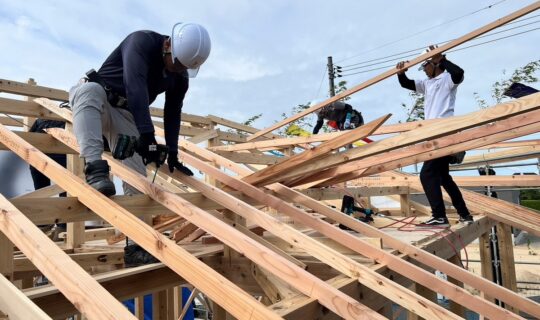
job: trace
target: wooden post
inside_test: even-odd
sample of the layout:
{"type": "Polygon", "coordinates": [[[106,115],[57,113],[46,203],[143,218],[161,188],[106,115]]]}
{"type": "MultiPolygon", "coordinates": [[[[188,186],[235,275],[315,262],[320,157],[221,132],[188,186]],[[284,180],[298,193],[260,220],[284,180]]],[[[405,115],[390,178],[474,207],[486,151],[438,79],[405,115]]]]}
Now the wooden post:
{"type": "MultiPolygon", "coordinates": [[[[450,300],[450,310],[454,313],[462,317],[464,317],[465,311],[463,306],[457,303],[452,300],[450,300]]],[[[461,264],[461,258],[459,254],[457,254],[452,257],[448,259],[448,261],[456,265],[460,266],[461,264]]],[[[457,286],[462,287],[463,287],[463,283],[450,277],[448,277],[448,281],[449,281],[457,286]]]]}
{"type": "Polygon", "coordinates": [[[178,319],[180,314],[182,311],[182,299],[183,301],[182,292],[182,288],[181,286],[177,286],[173,288],[173,304],[174,302],[173,308],[174,310],[173,315],[174,319],[178,319]]]}
{"type": "Polygon", "coordinates": [[[13,281],[13,243],[0,231],[0,274],[4,275],[8,280],[13,281]]]}
{"type": "MultiPolygon", "coordinates": [[[[501,262],[502,281],[502,285],[506,288],[515,292],[517,291],[517,287],[516,272],[515,267],[513,237],[510,226],[502,223],[498,223],[497,228],[498,244],[501,262]]],[[[519,314],[519,311],[511,306],[505,305],[506,309],[519,314]]]]}
{"type": "Polygon", "coordinates": [[[401,194],[400,197],[400,202],[401,214],[406,217],[408,217],[411,215],[410,204],[410,193],[406,193],[408,194],[401,194]]]}
{"type": "MultiPolygon", "coordinates": [[[[25,126],[23,129],[25,131],[29,131],[32,126],[36,120],[36,118],[32,117],[24,117],[23,120],[23,122],[25,126]]],[[[33,78],[29,78],[29,79],[27,82],[27,84],[36,86],[35,85],[37,84],[33,78]]],[[[27,97],[23,100],[30,101],[34,98],[28,97],[27,97]]]]}
{"type": "MultiPolygon", "coordinates": [[[[479,251],[481,263],[481,275],[489,281],[493,281],[492,256],[491,251],[490,233],[485,233],[479,237],[479,251]]],[[[494,302],[494,299],[488,296],[485,292],[481,292],[481,296],[485,299],[491,302],[494,302]]]]}
{"type": "MultiPolygon", "coordinates": [[[[67,223],[67,227],[66,244],[67,248],[73,249],[78,247],[85,242],[85,222],[84,221],[78,222],[67,223]]],[[[84,167],[83,160],[77,155],[67,155],[67,169],[73,173],[78,176],[82,176],[84,173],[84,167]]],[[[66,123],[66,130],[73,132],[73,127],[71,123],[66,123]]]]}
{"type": "Polygon", "coordinates": [[[144,314],[144,296],[139,296],[134,298],[134,307],[135,315],[139,320],[143,320],[145,319],[144,314]]]}
{"type": "MultiPolygon", "coordinates": [[[[416,293],[429,300],[430,301],[436,301],[437,297],[437,294],[433,291],[423,286],[416,283],[416,293]]],[[[424,319],[424,318],[418,316],[412,315],[409,311],[409,315],[408,319],[424,319]]],[[[427,320],[429,320],[430,319],[425,319],[427,320]]]]}

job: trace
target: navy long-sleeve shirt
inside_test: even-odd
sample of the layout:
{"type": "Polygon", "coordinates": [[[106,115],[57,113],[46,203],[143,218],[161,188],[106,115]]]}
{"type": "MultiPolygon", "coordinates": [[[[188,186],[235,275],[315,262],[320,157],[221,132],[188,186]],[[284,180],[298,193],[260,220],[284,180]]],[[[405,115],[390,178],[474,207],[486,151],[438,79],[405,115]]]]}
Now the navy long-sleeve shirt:
{"type": "Polygon", "coordinates": [[[170,151],[178,151],[178,140],[183,102],[189,83],[187,73],[180,74],[166,71],[163,59],[163,43],[168,37],[151,31],[136,31],[127,36],[105,61],[98,72],[103,81],[115,92],[128,99],[128,107],[134,117],[135,123],[140,134],[154,132],[149,106],[159,94],[165,92],[164,119],[165,139],[170,151]]]}

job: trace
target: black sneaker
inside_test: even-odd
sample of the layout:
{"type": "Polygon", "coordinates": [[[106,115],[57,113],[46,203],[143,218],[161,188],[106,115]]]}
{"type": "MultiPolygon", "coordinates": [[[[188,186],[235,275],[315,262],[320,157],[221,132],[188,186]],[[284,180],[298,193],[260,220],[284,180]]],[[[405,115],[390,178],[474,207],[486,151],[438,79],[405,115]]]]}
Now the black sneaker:
{"type": "Polygon", "coordinates": [[[417,227],[449,227],[449,222],[447,218],[446,217],[440,218],[434,218],[434,217],[424,222],[418,224],[417,227]]]}
{"type": "Polygon", "coordinates": [[[459,222],[467,225],[468,225],[472,224],[474,221],[472,215],[469,214],[469,215],[462,217],[460,215],[459,222]]]}

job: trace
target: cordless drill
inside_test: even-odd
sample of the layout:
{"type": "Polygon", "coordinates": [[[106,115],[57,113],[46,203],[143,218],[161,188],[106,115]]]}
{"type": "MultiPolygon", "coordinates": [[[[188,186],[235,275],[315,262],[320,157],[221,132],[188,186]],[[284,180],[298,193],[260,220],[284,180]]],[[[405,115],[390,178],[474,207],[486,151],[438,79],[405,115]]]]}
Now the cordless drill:
{"type": "MultiPolygon", "coordinates": [[[[130,136],[122,134],[118,134],[117,138],[117,142],[113,152],[113,156],[115,159],[122,160],[133,156],[137,145],[137,138],[134,136],[130,136]]],[[[165,162],[168,155],[169,148],[165,145],[157,144],[156,147],[159,154],[159,160],[156,164],[156,170],[152,182],[154,182],[157,172],[160,166],[165,162]]]]}

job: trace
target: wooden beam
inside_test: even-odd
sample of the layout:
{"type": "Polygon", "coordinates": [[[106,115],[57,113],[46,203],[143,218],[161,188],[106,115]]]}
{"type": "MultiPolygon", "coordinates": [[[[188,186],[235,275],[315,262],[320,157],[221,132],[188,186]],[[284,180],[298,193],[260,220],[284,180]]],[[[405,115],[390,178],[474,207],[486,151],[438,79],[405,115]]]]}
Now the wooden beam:
{"type": "MultiPolygon", "coordinates": [[[[496,130],[489,126],[494,121],[510,118],[514,120],[518,118],[520,114],[529,112],[528,116],[538,119],[540,112],[536,110],[540,107],[540,92],[508,103],[504,103],[462,116],[446,118],[431,126],[421,128],[369,144],[359,148],[353,148],[346,151],[334,154],[315,162],[303,165],[280,177],[280,181],[309,173],[320,173],[320,170],[355,160],[372,160],[378,155],[385,158],[385,162],[389,162],[386,158],[389,152],[398,149],[398,155],[420,149],[424,152],[434,149],[439,150],[441,146],[433,144],[429,140],[440,138],[445,141],[451,146],[462,140],[452,140],[458,136],[450,135],[460,131],[483,125],[487,129],[496,130]],[[427,141],[422,144],[417,143],[427,141]],[[407,146],[412,146],[403,150],[407,146]]],[[[462,132],[460,136],[466,136],[469,140],[478,138],[474,135],[478,130],[473,129],[462,132]]],[[[492,126],[502,130],[509,128],[496,123],[492,126]]],[[[520,136],[510,131],[509,136],[513,137],[520,136]]],[[[526,124],[517,123],[518,128],[526,124]]],[[[525,123],[531,123],[530,119],[526,119],[525,123]]],[[[479,135],[486,136],[482,130],[479,135]]],[[[349,174],[354,170],[347,170],[349,174]]],[[[367,171],[364,175],[371,175],[367,171]]],[[[449,154],[457,152],[458,150],[448,153],[449,154]]],[[[380,158],[378,163],[373,164],[379,166],[380,158]]]]}
{"type": "Polygon", "coordinates": [[[3,275],[7,277],[7,279],[12,280],[13,276],[14,267],[13,262],[14,244],[4,234],[0,232],[0,275],[3,275]]]}
{"type": "MultiPolygon", "coordinates": [[[[497,227],[497,233],[499,250],[501,262],[501,271],[502,285],[506,288],[517,293],[516,266],[514,255],[514,248],[512,228],[507,225],[502,223],[498,223],[496,229],[497,227]]],[[[519,314],[519,310],[511,306],[504,306],[508,309],[515,313],[519,314]]]]}
{"type": "MultiPolygon", "coordinates": [[[[253,298],[241,290],[231,282],[221,276],[167,238],[154,230],[143,222],[88,185],[81,179],[73,175],[56,163],[48,162],[45,156],[23,140],[2,126],[0,126],[0,142],[10,146],[13,151],[68,191],[78,197],[80,201],[146,249],[151,254],[165,263],[191,283],[195,285],[211,298],[220,302],[237,317],[245,317],[249,315],[258,319],[276,319],[277,317],[253,298]],[[197,273],[191,272],[197,269],[197,273]]],[[[159,190],[158,186],[147,183],[151,190],[159,190]]],[[[112,318],[120,319],[129,317],[117,316],[112,318]]],[[[182,199],[173,195],[169,195],[173,199],[182,199]]],[[[136,181],[127,181],[132,185],[136,181]]],[[[139,180],[145,180],[141,176],[139,180]]]]}
{"type": "Polygon", "coordinates": [[[257,185],[264,184],[270,178],[275,179],[276,175],[281,175],[286,172],[301,165],[303,166],[310,162],[315,161],[327,155],[332,151],[341,147],[368,136],[385,122],[390,117],[390,113],[358,128],[349,131],[345,134],[339,136],[334,139],[327,141],[318,146],[311,149],[290,157],[284,161],[243,178],[244,181],[250,184],[257,185]]]}
{"type": "Polygon", "coordinates": [[[11,99],[7,98],[0,98],[0,112],[12,115],[25,116],[29,116],[44,119],[58,120],[62,120],[62,118],[47,110],[36,103],[31,101],[27,101],[11,99]]]}
{"type": "Polygon", "coordinates": [[[322,178],[330,179],[321,184],[330,184],[357,178],[391,170],[430,159],[444,156],[494,142],[501,141],[537,132],[540,119],[540,111],[536,110],[526,114],[522,114],[499,121],[462,132],[449,135],[436,139],[424,142],[402,149],[396,150],[343,164],[337,167],[326,170],[318,173],[317,177],[311,176],[305,177],[295,183],[304,183],[315,179],[319,180],[322,178]],[[368,169],[357,174],[358,170],[367,168],[368,169]],[[514,129],[508,130],[509,126],[514,129]]]}
{"type": "MultiPolygon", "coordinates": [[[[236,229],[221,222],[211,215],[180,198],[143,178],[133,170],[126,168],[110,157],[104,155],[114,172],[125,181],[131,185],[147,193],[156,200],[206,231],[216,236],[225,244],[242,253],[257,263],[263,265],[281,279],[293,285],[296,289],[305,294],[314,296],[324,305],[341,316],[351,319],[362,313],[374,314],[373,311],[347,296],[342,295],[339,291],[328,287],[322,281],[308,273],[294,264],[244,235],[236,229]],[[272,264],[266,263],[271,256],[272,264]]],[[[246,312],[246,307],[239,308],[239,301],[231,298],[231,288],[228,293],[221,293],[223,296],[211,295],[203,288],[206,283],[200,284],[190,281],[209,296],[212,300],[217,301],[232,314],[246,312]]],[[[77,149],[75,138],[63,130],[56,130],[50,129],[49,133],[58,138],[71,147],[77,149]]],[[[144,239],[139,240],[128,233],[124,232],[158,258],[166,258],[163,254],[152,245],[144,245],[144,239]],[[153,249],[154,253],[148,249],[153,249]]],[[[183,182],[188,178],[194,180],[196,179],[173,173],[174,177],[183,182]]],[[[250,313],[256,312],[253,306],[249,309],[250,313]]],[[[185,274],[184,278],[192,277],[192,274],[185,274]]],[[[224,287],[222,283],[219,288],[221,291],[224,287]]],[[[161,241],[171,241],[165,238],[161,241]]],[[[263,307],[257,302],[257,306],[263,307]]],[[[114,225],[113,221],[108,221],[114,225]]],[[[242,299],[247,300],[247,296],[242,299]]],[[[264,309],[266,313],[269,309],[264,309]]],[[[221,283],[227,280],[223,279],[221,283]]]]}
{"type": "MultiPolygon", "coordinates": [[[[540,8],[540,2],[535,2],[513,13],[466,34],[433,50],[419,56],[405,63],[402,70],[406,69],[451,49],[492,30],[540,8]]],[[[260,136],[268,133],[317,110],[329,104],[339,100],[392,76],[401,71],[395,68],[393,68],[381,74],[350,89],[344,91],[301,112],[277,123],[248,137],[248,141],[252,140],[260,136]]]]}
{"type": "Polygon", "coordinates": [[[61,90],[48,87],[34,85],[30,85],[26,83],[13,81],[12,80],[0,79],[0,92],[4,92],[21,95],[35,97],[44,97],[55,100],[64,101],[64,102],[68,100],[68,92],[61,90]]]}
{"type": "MultiPolygon", "coordinates": [[[[27,132],[16,132],[17,136],[18,135],[44,153],[63,154],[73,154],[74,152],[72,149],[68,148],[60,142],[49,135],[43,133],[27,132]]],[[[0,145],[0,150],[10,150],[2,145],[0,145]]]]}
{"type": "MultiPolygon", "coordinates": [[[[298,203],[314,210],[319,213],[324,215],[337,222],[341,223],[358,232],[366,235],[370,237],[381,238],[384,244],[402,252],[407,254],[423,264],[428,265],[449,275],[482,291],[491,292],[495,294],[502,300],[512,305],[519,305],[524,306],[533,312],[540,314],[540,307],[535,303],[523,298],[508,290],[506,290],[469,272],[465,272],[460,268],[440,258],[391,236],[380,230],[371,227],[345,215],[340,212],[322,204],[302,194],[284,186],[277,184],[273,184],[270,189],[282,196],[292,199],[293,203],[298,203]]],[[[192,152],[196,152],[200,156],[208,160],[216,161],[221,165],[237,173],[241,176],[247,175],[250,171],[207,150],[201,149],[194,145],[187,142],[180,142],[182,147],[192,152]]]]}
{"type": "MultiPolygon", "coordinates": [[[[213,122],[217,124],[249,133],[254,133],[259,131],[259,129],[246,125],[239,123],[226,119],[212,115],[208,115],[206,118],[213,122]]],[[[271,139],[280,138],[280,136],[273,134],[267,134],[263,136],[271,139]]]]}
{"type": "Polygon", "coordinates": [[[0,124],[2,124],[8,126],[17,127],[21,127],[23,126],[22,122],[22,118],[18,117],[14,117],[0,116],[0,124]]]}
{"type": "Polygon", "coordinates": [[[7,316],[9,320],[26,320],[30,319],[43,320],[53,320],[45,312],[38,307],[7,279],[0,273],[0,310],[7,316]]]}
{"type": "MultiPolygon", "coordinates": [[[[90,317],[98,319],[134,319],[130,312],[80,267],[73,261],[6,199],[0,195],[0,230],[5,233],[16,246],[25,253],[45,276],[52,281],[59,290],[78,308],[80,312],[90,317]],[[94,299],[97,295],[101,299],[94,299]]],[[[5,127],[0,127],[0,139],[2,143],[6,143],[5,127]]],[[[16,136],[10,133],[12,137],[16,136]]]]}
{"type": "Polygon", "coordinates": [[[196,144],[215,138],[219,136],[219,134],[218,130],[209,130],[206,132],[202,132],[204,133],[199,134],[188,139],[191,142],[196,144]]]}
{"type": "MultiPolygon", "coordinates": [[[[68,254],[69,257],[83,269],[88,269],[93,266],[114,265],[123,264],[123,260],[124,254],[123,250],[111,250],[113,251],[92,252],[76,253],[68,254]]],[[[14,259],[14,272],[19,272],[32,271],[37,270],[30,258],[24,257],[18,257],[14,259]]]]}
{"type": "MultiPolygon", "coordinates": [[[[379,249],[369,243],[319,219],[309,215],[295,207],[277,199],[242,181],[229,176],[199,160],[183,152],[181,156],[183,161],[213,176],[230,187],[240,191],[261,202],[266,204],[282,213],[286,214],[298,222],[315,230],[362,255],[366,256],[386,265],[393,270],[402,274],[413,280],[429,286],[446,295],[450,296],[473,310],[483,313],[495,315],[503,311],[500,307],[483,303],[481,299],[476,299],[459,287],[453,286],[431,274],[396,257],[392,254],[379,249]],[[477,300],[474,304],[470,302],[474,299],[477,300]],[[483,305],[479,311],[479,303],[483,305]]],[[[402,287],[397,287],[392,283],[388,283],[385,278],[381,279],[378,275],[369,273],[364,266],[360,265],[333,252],[320,245],[311,246],[310,242],[311,238],[296,234],[291,230],[286,230],[285,226],[275,227],[268,220],[267,224],[262,224],[262,217],[255,217],[258,224],[267,230],[277,235],[296,246],[302,248],[321,261],[326,262],[328,257],[332,257],[333,265],[337,270],[351,277],[359,276],[362,283],[373,290],[384,292],[387,297],[395,301],[400,301],[400,305],[427,318],[433,317],[432,312],[440,312],[439,308],[402,287]],[[430,306],[427,313],[416,305],[420,301],[430,306]],[[367,276],[360,276],[363,272],[367,272],[367,276]]],[[[184,178],[183,181],[194,188],[203,191],[201,186],[197,185],[188,178],[184,178]]],[[[230,204],[231,208],[242,206],[238,203],[230,204]]],[[[292,201],[296,202],[293,196],[288,198],[292,201]]],[[[354,221],[355,219],[339,213],[354,221]]],[[[445,317],[453,317],[446,313],[445,317]]],[[[254,218],[246,216],[247,220],[254,218]]]]}
{"type": "Polygon", "coordinates": [[[538,140],[528,140],[510,141],[502,142],[489,145],[478,148],[476,149],[488,149],[507,148],[511,148],[527,146],[536,146],[540,145],[540,140],[536,139],[538,140]]]}
{"type": "Polygon", "coordinates": [[[228,151],[217,151],[215,153],[227,158],[236,163],[252,164],[263,165],[273,165],[278,163],[286,159],[285,157],[280,157],[271,155],[263,154],[244,153],[228,151]]]}

